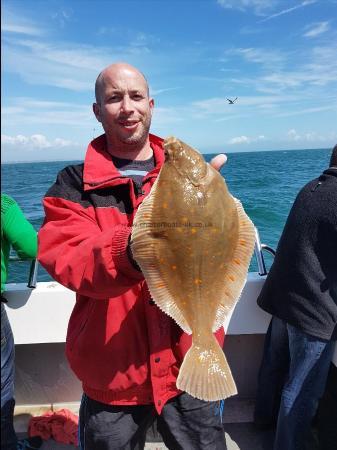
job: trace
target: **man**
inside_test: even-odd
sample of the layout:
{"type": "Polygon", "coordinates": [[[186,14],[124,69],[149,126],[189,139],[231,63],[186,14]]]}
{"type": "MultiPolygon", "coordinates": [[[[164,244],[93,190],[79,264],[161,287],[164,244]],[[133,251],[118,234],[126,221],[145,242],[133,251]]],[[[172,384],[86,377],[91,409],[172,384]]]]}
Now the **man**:
{"type": "Polygon", "coordinates": [[[42,444],[42,440],[38,437],[18,440],[14,429],[13,418],[15,402],[14,395],[15,361],[15,350],[13,334],[4,304],[8,302],[5,297],[5,284],[7,279],[10,251],[12,247],[21,259],[35,259],[37,252],[37,234],[34,228],[25,217],[21,209],[15,200],[2,192],[1,197],[1,450],[31,450],[39,448],[42,444]]]}
{"type": "Polygon", "coordinates": [[[331,360],[334,343],[337,338],[337,170],[337,145],[332,152],[330,166],[320,177],[308,183],[299,193],[290,212],[278,246],[274,262],[258,299],[258,303],[261,308],[273,315],[266,337],[264,353],[260,371],[255,413],[255,424],[261,427],[277,423],[274,450],[303,450],[310,430],[310,426],[317,409],[318,401],[323,393],[331,360]]]}
{"type": "MultiPolygon", "coordinates": [[[[147,82],[142,73],[126,63],[115,63],[103,70],[97,78],[95,89],[96,99],[92,110],[106,133],[89,144],[84,164],[67,167],[58,175],[57,180],[44,199],[46,218],[39,235],[39,260],[54,278],[77,293],[77,300],[69,322],[66,351],[71,367],[82,382],[84,392],[80,412],[80,444],[85,450],[116,449],[140,449],[144,447],[146,431],[157,414],[159,430],[166,445],[171,449],[226,449],[220,415],[216,414],[217,402],[206,402],[195,399],[177,390],[176,380],[182,360],[191,343],[190,337],[183,333],[173,320],[160,311],[151,299],[144,278],[132,256],[129,245],[133,217],[139,205],[150,190],[164,161],[163,140],[149,133],[154,102],[150,97],[147,82]]],[[[219,155],[212,165],[219,169],[225,161],[225,155],[219,155]]],[[[215,335],[222,346],[224,334],[221,328],[215,335]]]]}

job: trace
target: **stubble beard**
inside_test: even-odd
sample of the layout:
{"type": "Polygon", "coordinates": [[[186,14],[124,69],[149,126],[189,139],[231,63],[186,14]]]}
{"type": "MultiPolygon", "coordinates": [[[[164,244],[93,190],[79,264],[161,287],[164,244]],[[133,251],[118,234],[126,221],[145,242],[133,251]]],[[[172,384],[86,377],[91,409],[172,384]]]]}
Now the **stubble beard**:
{"type": "Polygon", "coordinates": [[[139,151],[143,149],[148,139],[151,122],[151,118],[150,118],[140,124],[142,130],[137,130],[137,132],[129,136],[124,136],[121,134],[116,135],[115,133],[111,135],[109,140],[113,148],[120,151],[124,150],[129,152],[132,151],[139,151]]]}

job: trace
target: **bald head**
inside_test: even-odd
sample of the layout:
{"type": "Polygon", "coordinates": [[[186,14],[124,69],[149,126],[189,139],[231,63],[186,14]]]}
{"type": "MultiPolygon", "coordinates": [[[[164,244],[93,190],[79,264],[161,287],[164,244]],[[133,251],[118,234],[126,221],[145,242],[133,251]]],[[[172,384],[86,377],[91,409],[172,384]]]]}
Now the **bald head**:
{"type": "Polygon", "coordinates": [[[148,97],[149,97],[149,90],[148,83],[144,74],[133,66],[127,63],[122,62],[118,62],[110,65],[101,71],[96,80],[95,85],[95,95],[96,101],[99,105],[101,102],[101,94],[107,80],[113,77],[119,76],[121,74],[133,74],[140,77],[143,81],[145,86],[148,97]]]}
{"type": "Polygon", "coordinates": [[[101,124],[105,132],[108,152],[118,157],[122,157],[128,159],[139,159],[147,157],[152,154],[152,149],[149,142],[149,132],[154,104],[154,100],[149,97],[149,90],[147,81],[142,73],[134,67],[124,62],[119,62],[106,67],[99,75],[96,80],[95,89],[96,101],[93,105],[93,111],[97,119],[101,124]]]}

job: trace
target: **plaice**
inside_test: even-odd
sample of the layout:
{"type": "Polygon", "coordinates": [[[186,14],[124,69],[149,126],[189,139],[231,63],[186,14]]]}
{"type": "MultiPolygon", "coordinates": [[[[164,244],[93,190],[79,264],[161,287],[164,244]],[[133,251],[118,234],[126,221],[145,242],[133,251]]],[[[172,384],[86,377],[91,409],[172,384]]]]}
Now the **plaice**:
{"type": "Polygon", "coordinates": [[[237,393],[236,386],[224,354],[213,334],[223,324],[238,300],[245,283],[255,241],[254,226],[246,214],[240,202],[231,195],[222,176],[205,161],[200,153],[173,136],[164,141],[166,160],[150,193],[139,207],[134,220],[131,242],[132,252],[144,275],[153,299],[160,309],[173,318],[185,332],[192,335],[192,346],[186,354],[179,372],[177,387],[202,400],[219,400],[237,393]]]}

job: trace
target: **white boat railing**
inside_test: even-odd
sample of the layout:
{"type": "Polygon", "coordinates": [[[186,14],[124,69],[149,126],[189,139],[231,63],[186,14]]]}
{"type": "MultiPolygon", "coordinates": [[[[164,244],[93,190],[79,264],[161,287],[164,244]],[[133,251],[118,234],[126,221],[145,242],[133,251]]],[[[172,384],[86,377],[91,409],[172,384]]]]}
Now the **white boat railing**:
{"type": "MultiPolygon", "coordinates": [[[[17,344],[52,342],[65,342],[67,322],[75,302],[75,293],[64,287],[54,281],[37,283],[38,263],[35,258],[31,263],[27,284],[21,283],[6,284],[6,296],[10,301],[7,305],[12,326],[15,330],[17,344]],[[36,327],[31,328],[28,334],[22,326],[29,319],[31,324],[36,320],[36,327]],[[43,325],[39,320],[44,317],[43,325]],[[28,301],[28,297],[34,302],[28,301]]],[[[257,306],[256,301],[264,282],[267,272],[263,250],[275,255],[275,250],[260,241],[259,231],[255,228],[256,239],[254,253],[257,262],[258,272],[250,272],[240,300],[226,322],[225,327],[230,335],[249,334],[265,334],[271,316],[257,306]]],[[[332,362],[337,366],[337,344],[332,362]]],[[[25,262],[17,258],[11,257],[10,261],[25,262]]]]}
{"type": "MultiPolygon", "coordinates": [[[[260,236],[257,228],[255,226],[255,241],[254,254],[257,264],[258,268],[258,272],[260,276],[264,276],[268,274],[267,273],[266,265],[264,260],[263,251],[264,250],[275,256],[275,250],[265,244],[261,243],[260,236]]],[[[31,264],[28,278],[27,287],[34,289],[37,283],[38,271],[39,264],[36,258],[31,260],[31,264]]],[[[11,262],[26,262],[27,260],[20,259],[20,258],[15,256],[11,256],[10,259],[11,262]]]]}

